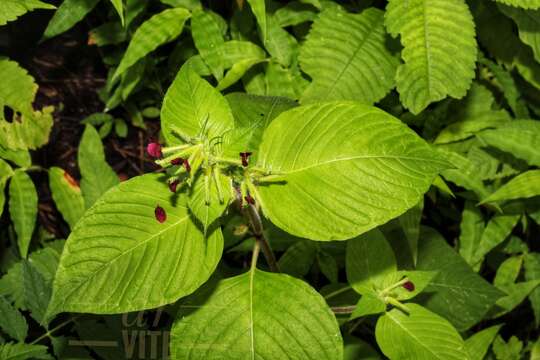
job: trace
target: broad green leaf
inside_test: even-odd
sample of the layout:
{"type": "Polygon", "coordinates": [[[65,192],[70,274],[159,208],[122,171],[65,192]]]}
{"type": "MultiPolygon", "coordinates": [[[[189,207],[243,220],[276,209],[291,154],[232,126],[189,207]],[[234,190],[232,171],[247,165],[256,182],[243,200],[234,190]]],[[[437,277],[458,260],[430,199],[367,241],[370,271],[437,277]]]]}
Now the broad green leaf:
{"type": "Polygon", "coordinates": [[[501,335],[498,335],[495,339],[493,343],[492,349],[495,356],[497,360],[522,360],[521,352],[523,348],[523,343],[515,336],[511,336],[507,343],[502,339],[501,335]]]}
{"type": "Polygon", "coordinates": [[[409,248],[413,258],[413,263],[416,264],[417,258],[417,253],[418,241],[420,229],[420,223],[424,206],[424,202],[422,198],[421,201],[398,218],[401,226],[409,244],[409,248]]]}
{"type": "Polygon", "coordinates": [[[491,310],[490,314],[490,318],[496,318],[505,314],[511,311],[524,301],[531,292],[540,285],[540,279],[536,279],[538,280],[533,280],[511,284],[507,284],[501,288],[509,295],[504,296],[497,300],[496,307],[491,310]]]}
{"type": "Polygon", "coordinates": [[[350,320],[370,315],[379,314],[385,312],[387,307],[383,299],[377,295],[377,293],[373,291],[365,291],[360,299],[356,305],[355,309],[351,315],[350,320]]]}
{"type": "Polygon", "coordinates": [[[202,10],[195,10],[191,20],[191,30],[194,43],[202,58],[211,71],[214,77],[219,81],[221,81],[223,77],[222,46],[225,42],[219,26],[212,14],[202,10]]]}
{"type": "Polygon", "coordinates": [[[509,153],[518,158],[526,161],[532,166],[540,166],[540,122],[533,120],[516,120],[510,122],[506,125],[495,129],[485,131],[476,135],[488,145],[509,153]]]}
{"type": "Polygon", "coordinates": [[[20,16],[21,16],[30,11],[37,9],[55,9],[55,6],[38,0],[3,0],[0,4],[0,26],[4,26],[8,22],[16,20],[20,16]]]}
{"type": "Polygon", "coordinates": [[[295,26],[305,22],[309,22],[314,20],[317,16],[316,8],[314,6],[295,1],[293,1],[288,3],[284,6],[279,8],[274,14],[274,18],[277,23],[282,27],[295,26]]]}
{"type": "Polygon", "coordinates": [[[295,73],[293,69],[284,67],[275,61],[271,61],[266,67],[265,79],[264,77],[266,88],[264,94],[271,96],[285,97],[297,100],[303,92],[303,84],[306,80],[300,77],[300,79],[295,73]]]}
{"type": "Polygon", "coordinates": [[[258,150],[262,139],[263,133],[270,123],[281,113],[296,106],[296,102],[286,98],[249,95],[244,93],[232,93],[225,96],[234,116],[234,120],[235,124],[234,129],[226,138],[224,154],[232,158],[237,157],[240,152],[253,152],[250,161],[256,162],[258,155],[258,150]]]}
{"type": "Polygon", "coordinates": [[[26,261],[23,260],[22,265],[22,276],[25,298],[25,309],[27,309],[31,312],[31,316],[41,325],[45,325],[47,322],[44,316],[51,296],[51,283],[46,281],[37,269],[26,261]]]}
{"type": "Polygon", "coordinates": [[[465,347],[469,356],[471,360],[483,360],[488,351],[489,347],[493,341],[502,325],[495,325],[490,327],[476,333],[472,335],[472,336],[465,340],[465,347]]]}
{"type": "MultiPolygon", "coordinates": [[[[536,61],[540,62],[540,10],[525,10],[509,6],[500,6],[499,9],[506,15],[511,17],[518,26],[519,34],[519,38],[526,44],[530,46],[533,51],[536,61]]],[[[538,1],[538,8],[540,8],[540,1],[538,1]]]]}
{"type": "Polygon", "coordinates": [[[47,352],[47,347],[43,345],[36,345],[21,343],[8,343],[0,345],[0,359],[7,360],[24,360],[28,359],[32,360],[41,359],[46,359],[50,360],[53,359],[47,352]]]}
{"type": "Polygon", "coordinates": [[[494,0],[500,3],[516,7],[527,9],[536,9],[540,8],[540,0],[494,0]]]}
{"type": "Polygon", "coordinates": [[[517,279],[520,273],[523,262],[523,256],[512,256],[503,261],[497,270],[493,283],[497,287],[503,290],[505,286],[513,284],[517,279]]]}
{"type": "Polygon", "coordinates": [[[345,240],[368,231],[400,215],[418,203],[438,172],[449,166],[432,148],[401,122],[384,112],[375,108],[351,102],[331,102],[298,107],[284,112],[273,121],[265,132],[259,152],[258,166],[279,175],[283,182],[261,183],[256,194],[264,213],[275,225],[296,236],[317,240],[345,240]]]}
{"type": "Polygon", "coordinates": [[[98,133],[91,125],[87,125],[82,136],[78,151],[78,162],[81,175],[81,182],[80,184],[85,203],[86,208],[92,206],[100,196],[104,194],[107,190],[119,183],[118,177],[111,167],[106,162],[102,143],[98,133]]]}
{"type": "Polygon", "coordinates": [[[313,102],[323,100],[354,100],[371,105],[384,97],[395,85],[394,79],[397,67],[399,63],[386,47],[386,41],[384,23],[384,12],[371,7],[360,14],[351,14],[342,10],[330,9],[322,13],[314,23],[308,36],[300,51],[299,59],[302,70],[311,77],[312,82],[302,97],[302,103],[313,102]]]}
{"type": "MultiPolygon", "coordinates": [[[[525,274],[525,278],[527,281],[538,280],[540,279],[540,254],[536,253],[530,253],[525,255],[524,262],[525,274]]],[[[534,312],[535,319],[535,323],[537,327],[540,325],[540,287],[536,287],[530,294],[529,299],[534,312]]]]}
{"type": "Polygon", "coordinates": [[[345,345],[344,346],[344,360],[383,360],[380,354],[369,344],[363,340],[349,335],[345,335],[344,338],[345,345]]]}
{"type": "Polygon", "coordinates": [[[377,321],[375,332],[376,340],[382,351],[388,358],[398,360],[434,359],[447,360],[465,360],[470,359],[465,349],[465,343],[454,327],[442,317],[416,304],[406,304],[411,313],[407,314],[400,310],[394,309],[388,312],[377,321]]]}
{"type": "Polygon", "coordinates": [[[510,234],[512,230],[516,225],[520,217],[519,215],[495,215],[488,223],[482,234],[481,238],[473,258],[473,268],[478,270],[483,261],[485,255],[506,239],[510,234]]]}
{"type": "Polygon", "coordinates": [[[482,234],[484,230],[484,221],[479,208],[471,201],[466,201],[465,206],[462,213],[462,217],[460,225],[459,249],[459,253],[470,266],[474,265],[474,257],[480,242],[482,234]]]}
{"type": "Polygon", "coordinates": [[[389,274],[397,271],[396,259],[393,251],[390,245],[382,233],[379,230],[375,229],[347,242],[346,261],[346,269],[348,282],[356,291],[362,294],[374,289],[382,290],[382,284],[385,277],[389,274]]]}
{"type": "Polygon", "coordinates": [[[111,3],[115,9],[119,16],[121,21],[122,26],[124,26],[125,22],[124,15],[124,9],[123,0],[110,0],[111,3]]]}
{"type": "Polygon", "coordinates": [[[114,75],[113,79],[117,78],[129,68],[147,55],[161,45],[171,41],[178,37],[183,30],[185,21],[192,15],[188,10],[182,8],[166,9],[147,20],[136,30],[124,55],[121,62],[114,75]]]}
{"type": "Polygon", "coordinates": [[[463,97],[468,89],[474,76],[475,63],[477,54],[477,47],[475,39],[475,26],[467,4],[462,0],[413,0],[405,2],[400,0],[390,0],[386,10],[385,23],[389,33],[396,37],[399,33],[404,48],[401,54],[405,64],[399,66],[396,76],[397,87],[402,103],[414,114],[418,114],[431,103],[443,99],[448,96],[459,98],[463,97]]]}
{"type": "Polygon", "coordinates": [[[38,196],[34,184],[29,176],[23,171],[16,171],[11,179],[9,189],[9,210],[17,235],[17,241],[20,254],[24,259],[27,256],[28,250],[36,222],[38,209],[38,196]]]}
{"type": "Polygon", "coordinates": [[[267,38],[267,18],[266,11],[265,0],[247,0],[255,17],[257,20],[258,27],[260,32],[262,42],[265,43],[267,38]]]}
{"type": "Polygon", "coordinates": [[[97,4],[100,0],[63,0],[62,4],[58,7],[46,28],[43,35],[45,39],[51,38],[65,32],[70,29],[83,19],[97,4]]]}
{"type": "Polygon", "coordinates": [[[513,178],[507,183],[502,186],[482,201],[483,203],[512,200],[513,199],[528,198],[540,195],[540,170],[529,170],[513,178]]]}
{"type": "Polygon", "coordinates": [[[192,292],[208,279],[221,257],[223,242],[221,231],[217,229],[206,238],[190,217],[184,197],[174,199],[167,186],[157,173],[134,178],[110,190],[85,213],[67,240],[55,279],[52,298],[47,313],[49,318],[60,312],[119,313],[154,308],[171,303],[192,292]],[[158,222],[154,214],[156,206],[162,206],[168,218],[162,223],[158,222]]]}
{"type": "Polygon", "coordinates": [[[342,340],[337,321],[322,297],[304,282],[286,275],[269,273],[254,269],[244,274],[220,281],[215,288],[201,294],[190,301],[181,304],[179,313],[171,331],[171,358],[180,359],[201,359],[216,358],[239,359],[342,359],[343,355],[342,340]]]}
{"type": "Polygon", "coordinates": [[[510,121],[509,115],[503,111],[488,111],[482,114],[466,120],[453,123],[442,130],[434,141],[435,144],[443,144],[463,140],[473,136],[483,130],[496,128],[510,121]]]}
{"type": "Polygon", "coordinates": [[[15,62],[11,61],[6,58],[0,57],[0,78],[3,80],[0,84],[0,105],[11,108],[13,115],[13,119],[5,119],[4,111],[0,112],[0,144],[9,150],[20,150],[35,149],[45,144],[48,140],[53,121],[51,113],[54,109],[50,106],[45,107],[40,111],[35,111],[32,105],[38,88],[33,79],[27,72],[15,62]]]}
{"type": "Polygon", "coordinates": [[[218,136],[222,136],[225,132],[234,128],[234,119],[227,101],[219,92],[193,72],[189,65],[184,65],[169,88],[165,96],[161,110],[161,125],[163,134],[169,145],[181,144],[185,141],[179,136],[192,138],[204,136],[208,139],[218,136]]]}
{"type": "Polygon", "coordinates": [[[53,199],[58,209],[71,228],[73,228],[78,220],[83,214],[85,210],[84,198],[81,193],[81,189],[77,183],[67,172],[60,168],[56,167],[51,167],[49,170],[49,183],[53,199]]]}
{"type": "Polygon", "coordinates": [[[266,18],[267,34],[264,43],[265,47],[268,52],[276,62],[285,67],[289,67],[296,57],[298,52],[298,44],[296,38],[280,27],[277,22],[271,15],[266,18]]]}
{"type": "Polygon", "coordinates": [[[495,288],[472,270],[463,259],[446,242],[438,233],[429,228],[423,228],[420,237],[417,269],[427,271],[438,271],[438,274],[422,294],[416,298],[419,303],[447,319],[460,331],[466,330],[480,321],[499,298],[504,295],[501,291],[495,288]]]}
{"type": "Polygon", "coordinates": [[[233,197],[233,190],[231,178],[219,172],[214,177],[210,174],[199,174],[192,185],[189,195],[188,204],[190,210],[198,221],[202,224],[205,234],[210,227],[225,211],[233,197]],[[218,180],[221,193],[219,193],[217,184],[218,180]]]}
{"type": "MultiPolygon", "coordinates": [[[[47,282],[52,280],[54,278],[60,258],[61,253],[61,249],[56,249],[52,247],[48,247],[31,252],[28,262],[35,268],[47,282]]],[[[58,240],[58,242],[64,242],[64,240],[58,240]]]]}
{"type": "Polygon", "coordinates": [[[227,88],[235,83],[243,77],[247,71],[255,65],[265,61],[264,59],[245,59],[247,60],[242,60],[235,64],[233,66],[225,75],[219,82],[215,89],[221,91],[227,88]]]}
{"type": "Polygon", "coordinates": [[[305,276],[309,271],[315,261],[317,253],[316,245],[310,241],[305,240],[297,242],[288,248],[280,258],[278,264],[281,272],[297,277],[305,276]]]}
{"type": "Polygon", "coordinates": [[[0,296],[0,329],[5,333],[14,339],[20,342],[24,342],[27,335],[28,330],[28,326],[26,321],[23,315],[14,307],[2,296],[0,296]]]}

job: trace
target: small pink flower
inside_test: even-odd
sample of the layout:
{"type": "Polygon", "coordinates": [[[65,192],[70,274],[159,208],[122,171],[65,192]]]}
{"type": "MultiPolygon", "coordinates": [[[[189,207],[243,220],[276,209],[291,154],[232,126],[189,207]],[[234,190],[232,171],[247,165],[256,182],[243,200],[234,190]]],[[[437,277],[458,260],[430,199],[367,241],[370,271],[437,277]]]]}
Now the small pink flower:
{"type": "Polygon", "coordinates": [[[165,222],[167,217],[166,213],[164,209],[158,205],[157,205],[155,209],[155,216],[157,221],[161,223],[165,222]]]}
{"type": "Polygon", "coordinates": [[[181,165],[184,161],[185,160],[181,158],[177,158],[172,160],[171,161],[171,165],[181,165]]]}
{"type": "Polygon", "coordinates": [[[156,158],[161,158],[162,156],[161,146],[159,143],[155,142],[150,142],[147,146],[147,152],[151,157],[156,158]]]}
{"type": "Polygon", "coordinates": [[[169,184],[169,190],[174,193],[176,193],[177,187],[179,183],[179,182],[180,181],[176,180],[170,183],[169,184]]]}
{"type": "Polygon", "coordinates": [[[242,162],[242,166],[247,167],[248,165],[249,158],[252,154],[252,152],[242,152],[238,154],[240,155],[242,162]]]}
{"type": "Polygon", "coordinates": [[[404,288],[410,292],[414,291],[415,290],[415,286],[412,281],[408,281],[406,282],[402,285],[403,287],[404,288]]]}

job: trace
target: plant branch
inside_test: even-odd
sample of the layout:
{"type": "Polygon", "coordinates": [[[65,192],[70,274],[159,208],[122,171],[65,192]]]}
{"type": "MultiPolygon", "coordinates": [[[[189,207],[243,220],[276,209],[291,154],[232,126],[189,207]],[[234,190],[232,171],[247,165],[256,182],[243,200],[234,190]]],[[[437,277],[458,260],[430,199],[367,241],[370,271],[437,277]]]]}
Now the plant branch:
{"type": "Polygon", "coordinates": [[[356,305],[352,305],[354,306],[341,306],[331,307],[331,310],[336,314],[349,314],[353,313],[356,308],[356,305]]]}
{"type": "Polygon", "coordinates": [[[261,219],[257,209],[253,204],[248,204],[247,208],[245,209],[245,213],[257,242],[260,243],[260,247],[270,268],[271,272],[280,272],[279,267],[274,254],[263,232],[263,227],[261,219]]]}
{"type": "Polygon", "coordinates": [[[64,327],[77,319],[80,316],[76,316],[74,317],[73,317],[60,324],[54,328],[50,330],[49,330],[41,336],[37,338],[37,339],[30,343],[30,345],[33,345],[46,338],[47,337],[51,336],[54,332],[64,327]]]}

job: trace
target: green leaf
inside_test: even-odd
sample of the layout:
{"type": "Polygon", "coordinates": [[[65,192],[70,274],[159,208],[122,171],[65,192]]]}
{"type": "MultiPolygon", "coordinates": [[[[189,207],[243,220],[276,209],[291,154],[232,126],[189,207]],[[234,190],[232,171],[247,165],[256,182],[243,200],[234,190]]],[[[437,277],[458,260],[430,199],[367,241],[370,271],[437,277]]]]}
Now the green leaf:
{"type": "Polygon", "coordinates": [[[529,294],[540,285],[540,279],[536,279],[538,280],[533,280],[511,284],[507,284],[501,288],[509,295],[507,295],[497,300],[496,307],[491,310],[490,315],[491,318],[496,318],[501,316],[513,310],[526,299],[529,294]]]}
{"type": "Polygon", "coordinates": [[[510,121],[509,115],[503,111],[487,111],[487,112],[465,120],[456,122],[451,124],[442,130],[434,141],[435,144],[443,144],[463,140],[471,137],[483,130],[496,128],[510,121]]]}
{"type": "Polygon", "coordinates": [[[123,0],[110,0],[111,3],[115,9],[119,16],[121,21],[122,26],[124,26],[125,22],[124,17],[124,9],[123,0]]]}
{"type": "Polygon", "coordinates": [[[223,242],[221,231],[217,229],[206,238],[198,227],[192,221],[183,197],[174,200],[166,184],[158,174],[150,174],[131,179],[110,190],[88,210],[70,235],[64,249],[54,283],[53,295],[47,313],[49,318],[62,311],[100,313],[119,313],[154,308],[171,303],[192,292],[208,279],[221,257],[223,242]],[[154,212],[158,205],[165,210],[167,218],[162,224],[156,220],[154,212]]]}
{"type": "Polygon", "coordinates": [[[316,259],[317,251],[316,245],[310,241],[304,240],[297,242],[288,248],[280,258],[278,264],[280,270],[284,273],[297,277],[305,276],[309,271],[316,259]]]}
{"type": "Polygon", "coordinates": [[[499,334],[494,340],[492,349],[495,356],[497,360],[518,360],[522,359],[521,352],[523,348],[523,343],[515,336],[511,336],[507,344],[499,334]]]}
{"type": "Polygon", "coordinates": [[[298,52],[298,43],[296,38],[280,27],[277,22],[271,15],[266,18],[267,34],[264,43],[265,47],[268,52],[276,62],[285,67],[289,67],[296,57],[298,52]]]}
{"type": "Polygon", "coordinates": [[[208,357],[235,359],[279,359],[283,358],[298,359],[342,359],[343,353],[341,336],[337,322],[322,296],[304,282],[282,274],[274,274],[254,269],[248,273],[220,281],[214,289],[202,293],[191,301],[180,305],[180,310],[171,332],[171,358],[184,359],[208,359],[208,357]]]}
{"type": "Polygon", "coordinates": [[[502,325],[495,325],[490,327],[476,333],[472,335],[472,336],[465,340],[465,346],[471,360],[483,360],[490,346],[502,325]]]}
{"type": "Polygon", "coordinates": [[[10,177],[13,175],[13,171],[10,165],[5,161],[0,158],[0,217],[2,214],[4,209],[5,201],[5,186],[10,177]]]}
{"type": "Polygon", "coordinates": [[[384,354],[391,359],[409,360],[418,359],[463,360],[470,358],[466,352],[464,341],[456,330],[447,320],[416,304],[407,304],[410,313],[406,314],[400,310],[394,309],[388,312],[377,321],[375,332],[377,342],[384,354]]]}
{"type": "Polygon", "coordinates": [[[360,299],[356,305],[356,307],[350,317],[350,320],[370,315],[379,314],[385,312],[387,307],[385,302],[373,291],[365,291],[360,299]]]}
{"type": "Polygon", "coordinates": [[[312,82],[302,97],[302,103],[313,102],[323,100],[354,100],[371,105],[384,97],[395,85],[394,79],[397,67],[399,63],[386,47],[386,39],[384,25],[384,12],[371,7],[360,14],[350,14],[342,10],[330,9],[320,14],[314,23],[308,36],[300,51],[299,59],[301,68],[312,78],[312,82]]]}
{"type": "Polygon", "coordinates": [[[513,199],[528,198],[540,195],[540,170],[529,170],[513,178],[482,201],[482,203],[502,201],[512,200],[513,199]]]}
{"type": "MultiPolygon", "coordinates": [[[[525,274],[525,278],[527,281],[538,280],[540,279],[540,253],[530,253],[525,255],[524,262],[525,274]]],[[[537,287],[530,293],[529,298],[534,314],[536,327],[540,326],[540,287],[537,287]]]]}
{"type": "Polygon", "coordinates": [[[521,270],[523,262],[523,256],[512,256],[503,261],[497,270],[493,283],[497,287],[504,290],[505,286],[513,284],[517,279],[521,270]]]}
{"type": "Polygon", "coordinates": [[[147,55],[161,45],[171,41],[178,37],[183,30],[185,21],[192,15],[188,10],[181,8],[174,8],[165,10],[153,16],[137,28],[123,57],[112,79],[116,79],[129,68],[147,55]]]}
{"type": "Polygon", "coordinates": [[[20,342],[24,342],[27,335],[28,330],[28,326],[26,321],[23,315],[14,307],[2,296],[0,296],[0,327],[2,331],[14,339],[20,342]]]}
{"type": "Polygon", "coordinates": [[[189,208],[193,215],[201,222],[205,234],[211,226],[225,211],[233,197],[233,190],[231,178],[219,172],[214,176],[207,174],[201,174],[196,178],[189,194],[188,203],[189,208]],[[220,193],[218,192],[218,188],[216,182],[219,182],[220,193]]]}
{"type": "Polygon", "coordinates": [[[264,59],[245,59],[247,60],[242,60],[235,64],[233,66],[225,75],[219,82],[215,89],[221,91],[227,88],[235,83],[242,78],[249,69],[258,64],[265,61],[264,59]]]}
{"type": "Polygon", "coordinates": [[[70,29],[83,19],[97,4],[100,0],[64,0],[55,12],[48,24],[44,32],[43,37],[46,39],[51,38],[65,32],[70,29]]]}
{"type": "Polygon", "coordinates": [[[363,340],[349,335],[344,335],[345,346],[344,347],[344,360],[382,360],[382,358],[376,350],[369,344],[363,340]]]}
{"type": "Polygon", "coordinates": [[[409,248],[413,258],[413,263],[416,264],[417,258],[417,253],[418,241],[420,229],[420,223],[424,206],[424,202],[422,198],[421,201],[398,218],[401,226],[409,244],[409,248]]]}
{"type": "Polygon", "coordinates": [[[38,359],[53,359],[47,352],[47,347],[43,345],[34,345],[22,343],[8,343],[0,345],[0,359],[7,360],[24,360],[29,359],[33,360],[38,359]]]}
{"type": "Polygon", "coordinates": [[[442,174],[445,180],[452,182],[459,186],[464,187],[465,189],[473,191],[479,199],[485,198],[489,194],[483,183],[483,182],[478,173],[477,169],[469,159],[453,151],[443,151],[445,156],[457,169],[448,169],[443,171],[442,174]]]}
{"type": "Polygon", "coordinates": [[[26,258],[28,250],[36,222],[38,209],[38,196],[34,184],[29,176],[23,171],[16,171],[12,177],[9,188],[9,210],[17,235],[18,246],[21,257],[26,258]]]}
{"type": "Polygon", "coordinates": [[[100,196],[104,194],[107,190],[119,183],[118,177],[111,167],[106,162],[102,143],[98,133],[91,125],[86,125],[85,129],[82,136],[78,151],[78,162],[81,175],[81,188],[85,203],[86,208],[92,206],[100,196]]]}
{"type": "Polygon", "coordinates": [[[214,77],[220,82],[223,77],[223,66],[221,53],[222,49],[221,47],[225,42],[219,26],[212,13],[201,10],[195,10],[191,20],[191,30],[194,43],[202,58],[211,71],[214,77]]]}
{"type": "Polygon", "coordinates": [[[0,84],[0,105],[11,108],[13,115],[12,119],[5,119],[4,111],[0,112],[0,144],[9,150],[20,150],[35,149],[45,144],[48,140],[53,121],[51,113],[54,109],[50,106],[45,107],[40,111],[35,111],[32,105],[38,88],[33,79],[27,72],[27,71],[14,62],[0,56],[0,77],[2,81],[0,84]]]}
{"type": "Polygon", "coordinates": [[[405,300],[409,300],[415,297],[424,291],[433,280],[437,274],[437,271],[424,271],[405,270],[399,271],[387,275],[383,283],[385,288],[393,285],[406,278],[413,283],[414,287],[413,291],[405,289],[402,285],[393,289],[390,293],[393,297],[400,301],[405,300]]]}
{"type": "Polygon", "coordinates": [[[471,269],[463,259],[446,242],[438,233],[429,228],[423,228],[420,237],[417,269],[427,271],[438,271],[438,275],[434,278],[423,294],[417,297],[417,301],[424,306],[447,319],[460,331],[466,330],[480,321],[503,293],[491,285],[471,269]]]}
{"type": "Polygon", "coordinates": [[[401,214],[418,203],[424,192],[428,189],[437,173],[449,165],[431,147],[397,119],[376,108],[350,102],[332,102],[298,107],[284,112],[273,121],[265,132],[259,152],[258,166],[280,175],[282,183],[259,184],[257,197],[260,202],[264,213],[275,225],[296,236],[317,240],[342,240],[351,238],[374,228],[401,214]]]}
{"type": "Polygon", "coordinates": [[[163,134],[169,145],[180,144],[185,142],[180,136],[193,138],[199,136],[204,136],[208,139],[222,135],[227,131],[234,128],[234,119],[228,104],[224,97],[208,83],[195,74],[189,65],[184,65],[180,70],[165,96],[161,110],[161,124],[163,134]]]}
{"type": "Polygon", "coordinates": [[[494,0],[500,3],[516,7],[524,8],[525,9],[536,9],[540,8],[540,0],[494,0]]]}
{"type": "Polygon", "coordinates": [[[404,49],[401,54],[405,64],[399,66],[396,76],[397,87],[402,103],[414,114],[418,114],[431,103],[443,99],[447,96],[458,98],[463,97],[470,86],[474,73],[477,51],[474,22],[467,5],[464,0],[414,0],[405,2],[400,0],[390,0],[386,10],[385,23],[389,33],[396,37],[399,33],[404,49]],[[451,16],[441,16],[441,14],[451,14],[451,16]]]}
{"type": "Polygon", "coordinates": [[[37,269],[26,261],[23,260],[22,265],[22,275],[25,298],[25,309],[30,310],[32,317],[41,325],[46,325],[45,313],[51,296],[51,284],[47,282],[37,269]]]}
{"type": "Polygon", "coordinates": [[[53,199],[58,209],[71,228],[73,228],[79,219],[84,214],[85,209],[84,199],[77,183],[67,172],[60,168],[56,167],[51,167],[48,172],[49,176],[49,183],[53,199]]]}
{"type": "Polygon", "coordinates": [[[493,130],[488,130],[476,135],[488,145],[509,153],[518,158],[526,161],[532,166],[540,166],[540,122],[533,120],[515,120],[510,122],[506,125],[493,130]]]}
{"type": "Polygon", "coordinates": [[[337,283],[338,281],[339,271],[338,264],[335,259],[332,255],[325,251],[319,251],[317,254],[317,262],[320,269],[323,275],[332,283],[337,283]]]}
{"type": "Polygon", "coordinates": [[[502,242],[510,235],[512,230],[516,225],[520,217],[519,215],[495,215],[488,223],[482,235],[473,259],[473,268],[478,270],[485,256],[493,249],[502,242]]]}
{"type": "MultiPolygon", "coordinates": [[[[519,33],[519,38],[526,44],[530,46],[533,51],[535,59],[540,63],[540,10],[525,10],[513,7],[500,5],[499,8],[504,14],[512,18],[518,27],[519,33]]],[[[538,3],[540,8],[540,0],[538,3]]]]}
{"type": "Polygon", "coordinates": [[[295,1],[288,3],[284,6],[275,11],[274,18],[280,27],[284,27],[295,26],[307,22],[313,21],[317,16],[316,9],[314,6],[295,1]]]}
{"type": "Polygon", "coordinates": [[[382,233],[379,230],[375,229],[347,242],[346,259],[346,269],[348,282],[356,291],[362,294],[370,291],[376,289],[382,290],[383,281],[387,275],[397,271],[397,266],[394,253],[390,245],[382,233]]]}
{"type": "Polygon", "coordinates": [[[267,38],[267,20],[266,11],[265,0],[247,0],[255,17],[257,20],[258,27],[260,32],[262,42],[265,43],[267,38]]]}
{"type": "Polygon", "coordinates": [[[38,0],[3,0],[0,4],[0,26],[6,25],[8,22],[16,20],[20,16],[21,16],[30,11],[37,9],[55,9],[55,6],[38,0]]]}
{"type": "Polygon", "coordinates": [[[471,201],[466,201],[465,206],[462,213],[462,217],[460,226],[459,249],[459,253],[470,266],[474,265],[475,259],[475,254],[479,246],[483,231],[484,231],[484,221],[479,208],[471,201]]]}
{"type": "Polygon", "coordinates": [[[31,159],[28,150],[13,150],[5,148],[0,145],[0,158],[8,160],[21,167],[31,167],[31,159]]]}

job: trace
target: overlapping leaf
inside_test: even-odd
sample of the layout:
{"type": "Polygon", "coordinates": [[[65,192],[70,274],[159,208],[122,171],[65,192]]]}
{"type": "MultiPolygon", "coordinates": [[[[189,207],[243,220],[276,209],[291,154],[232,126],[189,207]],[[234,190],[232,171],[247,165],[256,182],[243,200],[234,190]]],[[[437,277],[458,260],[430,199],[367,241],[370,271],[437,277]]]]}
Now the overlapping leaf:
{"type": "Polygon", "coordinates": [[[70,29],[84,18],[97,4],[100,0],[64,0],[52,17],[43,35],[44,38],[51,38],[60,34],[70,29]]]}
{"type": "Polygon", "coordinates": [[[540,8],[540,0],[494,0],[500,3],[516,7],[524,8],[525,9],[536,9],[540,8]]]}
{"type": "Polygon", "coordinates": [[[0,4],[0,26],[4,25],[8,22],[15,20],[20,16],[26,13],[35,9],[55,9],[54,5],[37,0],[3,0],[0,4]]]}
{"type": "Polygon", "coordinates": [[[22,171],[16,171],[11,179],[9,189],[9,204],[10,214],[14,224],[15,230],[17,234],[17,241],[20,254],[24,259],[27,256],[30,243],[35,226],[38,208],[38,198],[36,189],[29,175],[22,171]]]}
{"type": "Polygon", "coordinates": [[[62,169],[57,167],[53,167],[49,169],[49,184],[51,189],[51,193],[57,207],[68,224],[69,224],[72,229],[83,214],[85,210],[85,206],[84,199],[81,193],[81,189],[72,177],[62,169]]]}

